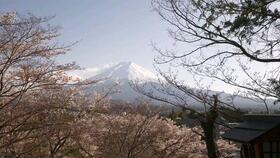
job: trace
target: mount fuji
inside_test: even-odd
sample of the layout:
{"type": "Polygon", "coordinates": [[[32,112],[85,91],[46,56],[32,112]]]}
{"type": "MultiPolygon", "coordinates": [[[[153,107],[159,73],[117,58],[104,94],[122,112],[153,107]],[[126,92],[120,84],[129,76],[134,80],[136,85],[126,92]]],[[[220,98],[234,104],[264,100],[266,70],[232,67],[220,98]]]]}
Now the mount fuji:
{"type": "MultiPolygon", "coordinates": [[[[135,83],[142,85],[149,85],[145,87],[149,90],[153,89],[156,87],[161,87],[161,83],[157,76],[148,70],[132,62],[121,62],[117,64],[111,64],[100,68],[86,69],[74,75],[79,77],[79,78],[91,80],[102,80],[91,87],[90,86],[90,90],[98,92],[103,91],[107,91],[111,89],[117,90],[118,92],[111,95],[111,100],[117,100],[127,102],[132,102],[136,100],[143,99],[147,99],[149,98],[140,93],[136,91],[132,88],[131,83],[135,83]]],[[[257,102],[252,99],[245,98],[240,96],[235,96],[233,101],[236,107],[239,108],[248,110],[253,111],[258,110],[256,111],[261,111],[265,110],[265,106],[261,103],[257,102]]],[[[170,89],[174,92],[177,93],[189,103],[200,108],[203,106],[198,102],[193,99],[180,91],[175,89],[170,89]]],[[[210,94],[214,94],[218,93],[222,99],[229,98],[233,95],[227,93],[211,91],[210,90],[210,94]]],[[[276,108],[273,103],[273,100],[269,100],[269,105],[272,110],[276,108]]],[[[155,92],[162,97],[172,97],[165,94],[160,94],[159,92],[155,92]]],[[[226,99],[222,101],[227,101],[226,99]]]]}
{"type": "Polygon", "coordinates": [[[85,76],[89,76],[89,77],[86,78],[89,80],[101,80],[101,82],[99,82],[91,88],[92,90],[103,91],[107,91],[112,88],[117,91],[117,92],[111,95],[111,99],[114,100],[119,100],[127,102],[132,102],[140,98],[145,99],[143,98],[148,99],[146,97],[133,89],[131,85],[133,81],[134,83],[136,80],[138,84],[154,83],[158,82],[158,77],[151,72],[144,68],[132,62],[121,62],[117,64],[113,64],[102,67],[95,71],[93,76],[91,76],[89,71],[84,71],[85,76]]]}
{"type": "Polygon", "coordinates": [[[144,81],[153,81],[157,80],[157,76],[153,74],[153,73],[142,67],[132,62],[120,62],[120,63],[109,66],[98,71],[96,75],[90,78],[91,79],[99,78],[103,78],[105,77],[110,79],[111,80],[123,80],[121,79],[127,80],[131,80],[140,79],[144,81]]]}

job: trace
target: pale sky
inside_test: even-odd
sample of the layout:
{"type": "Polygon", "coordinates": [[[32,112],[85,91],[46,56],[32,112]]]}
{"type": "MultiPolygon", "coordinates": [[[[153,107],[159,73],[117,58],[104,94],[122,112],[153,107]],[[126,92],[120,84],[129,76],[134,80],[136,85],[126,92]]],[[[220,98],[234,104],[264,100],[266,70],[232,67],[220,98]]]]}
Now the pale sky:
{"type": "Polygon", "coordinates": [[[0,0],[0,11],[15,11],[24,14],[29,12],[39,16],[57,16],[51,22],[52,24],[62,26],[61,34],[62,33],[61,42],[70,42],[79,41],[79,43],[74,46],[71,53],[58,59],[62,62],[76,61],[80,65],[83,67],[95,67],[110,63],[114,63],[122,61],[132,61],[152,71],[153,71],[153,59],[156,54],[153,50],[151,46],[152,41],[164,46],[171,43],[166,30],[168,26],[163,21],[155,12],[153,12],[150,4],[151,0],[0,0]]]}
{"type": "MultiPolygon", "coordinates": [[[[0,9],[2,12],[9,11],[16,11],[22,14],[31,13],[38,16],[56,16],[50,23],[54,25],[58,25],[62,27],[61,31],[62,35],[60,39],[61,42],[71,42],[80,41],[72,49],[70,53],[62,57],[58,58],[59,62],[69,62],[76,61],[82,68],[92,68],[123,61],[131,61],[154,72],[153,61],[156,54],[151,45],[152,42],[156,43],[159,48],[166,49],[174,48],[173,41],[169,36],[167,32],[169,25],[161,19],[157,13],[152,11],[151,0],[0,0],[0,9]]],[[[233,88],[220,84],[213,84],[211,89],[231,92],[233,88]]],[[[180,71],[183,80],[189,85],[194,85],[190,74],[180,71]]],[[[176,50],[186,50],[176,46],[176,50]]],[[[207,80],[206,84],[211,83],[207,80]]]]}

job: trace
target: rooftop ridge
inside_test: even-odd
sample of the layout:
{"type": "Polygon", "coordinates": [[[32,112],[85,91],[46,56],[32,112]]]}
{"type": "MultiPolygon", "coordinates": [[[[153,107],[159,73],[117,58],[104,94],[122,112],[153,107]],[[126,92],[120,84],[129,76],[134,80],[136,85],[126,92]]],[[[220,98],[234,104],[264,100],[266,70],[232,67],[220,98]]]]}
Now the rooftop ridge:
{"type": "Polygon", "coordinates": [[[257,121],[262,122],[275,122],[280,123],[280,115],[278,114],[246,114],[248,115],[244,115],[244,120],[247,121],[253,122],[257,121]]]}

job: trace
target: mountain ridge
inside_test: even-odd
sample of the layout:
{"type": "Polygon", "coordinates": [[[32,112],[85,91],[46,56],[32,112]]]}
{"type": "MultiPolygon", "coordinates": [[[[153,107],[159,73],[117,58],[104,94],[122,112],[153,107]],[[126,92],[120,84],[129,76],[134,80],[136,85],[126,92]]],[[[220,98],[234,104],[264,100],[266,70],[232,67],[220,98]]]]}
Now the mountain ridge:
{"type": "MultiPolygon", "coordinates": [[[[113,94],[110,99],[117,100],[121,100],[127,102],[132,102],[140,98],[144,99],[148,99],[148,98],[136,91],[131,87],[131,83],[136,80],[138,84],[144,85],[144,84],[148,85],[152,85],[156,87],[162,86],[158,79],[158,77],[151,72],[140,66],[132,62],[128,61],[129,62],[122,62],[105,67],[99,69],[99,72],[95,72],[95,73],[87,78],[87,79],[91,80],[104,79],[104,80],[96,85],[93,85],[90,89],[94,91],[97,90],[97,92],[111,88],[117,84],[117,89],[119,89],[119,93],[113,94]]],[[[250,110],[255,109],[261,109],[262,112],[265,108],[261,103],[253,101],[253,100],[239,96],[237,96],[233,101],[237,108],[248,109],[250,110]]],[[[178,91],[178,94],[182,95],[189,103],[195,106],[200,107],[204,105],[202,105],[193,100],[188,96],[181,93],[183,92],[178,91]]],[[[226,99],[232,96],[231,94],[220,92],[211,91],[211,93],[220,93],[224,100],[222,101],[227,101],[226,99]]],[[[270,101],[269,106],[274,109],[273,105],[273,101],[270,101]]],[[[149,86],[145,87],[149,90],[153,89],[155,87],[149,86]]],[[[157,94],[167,98],[170,96],[157,93],[157,94]]]]}

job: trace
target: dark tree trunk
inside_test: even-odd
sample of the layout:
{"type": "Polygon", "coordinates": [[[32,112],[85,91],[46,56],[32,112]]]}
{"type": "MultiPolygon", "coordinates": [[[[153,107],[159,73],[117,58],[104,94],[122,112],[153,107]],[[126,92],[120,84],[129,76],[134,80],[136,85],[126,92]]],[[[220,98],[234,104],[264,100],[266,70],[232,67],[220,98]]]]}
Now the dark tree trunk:
{"type": "Polygon", "coordinates": [[[217,133],[216,128],[215,122],[218,117],[217,106],[217,97],[214,96],[214,104],[205,115],[206,115],[204,119],[200,122],[204,133],[204,139],[206,144],[207,152],[209,158],[220,158],[218,148],[216,142],[217,133]]]}
{"type": "Polygon", "coordinates": [[[201,124],[204,134],[204,139],[206,144],[207,152],[209,158],[219,158],[219,154],[216,142],[216,134],[215,125],[210,122],[205,122],[201,123],[201,124]]]}

